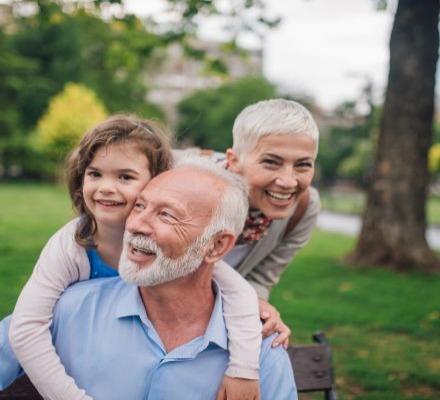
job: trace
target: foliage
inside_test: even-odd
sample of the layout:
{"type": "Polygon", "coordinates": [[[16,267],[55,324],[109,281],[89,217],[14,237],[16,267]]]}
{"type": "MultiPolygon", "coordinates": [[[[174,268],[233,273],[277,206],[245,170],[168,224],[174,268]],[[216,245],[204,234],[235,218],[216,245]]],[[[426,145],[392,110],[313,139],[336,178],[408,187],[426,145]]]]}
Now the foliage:
{"type": "MultiPolygon", "coordinates": [[[[341,400],[402,400],[438,400],[440,393],[439,374],[440,344],[438,340],[440,332],[440,276],[426,277],[416,273],[397,274],[381,269],[362,270],[354,267],[342,267],[338,261],[354,244],[354,239],[331,233],[316,231],[310,243],[300,252],[273,291],[270,299],[281,313],[284,320],[293,330],[292,341],[296,344],[309,344],[314,330],[324,330],[333,348],[338,395],[341,400]]],[[[43,245],[53,233],[72,217],[67,192],[64,188],[45,185],[0,185],[0,207],[8,212],[0,213],[0,318],[11,312],[18,294],[29,276],[43,245]],[[50,212],[46,211],[50,203],[50,212]]]]}
{"type": "MultiPolygon", "coordinates": [[[[165,114],[159,107],[147,101],[148,85],[148,72],[150,68],[160,68],[160,49],[177,40],[182,41],[188,50],[187,37],[194,34],[200,16],[213,15],[224,18],[224,22],[231,28],[229,47],[233,47],[239,34],[253,32],[260,37],[263,30],[277,25],[278,19],[266,16],[263,0],[241,0],[228,4],[220,1],[190,0],[166,0],[174,19],[171,24],[155,22],[153,18],[143,20],[127,12],[121,0],[57,0],[15,0],[10,3],[13,8],[13,18],[0,28],[0,133],[0,177],[20,175],[27,178],[41,176],[38,166],[42,161],[29,145],[29,134],[35,130],[35,125],[47,108],[51,98],[61,91],[67,82],[83,84],[93,90],[103,102],[109,112],[132,112],[150,118],[165,119],[165,114]]],[[[210,70],[225,76],[227,72],[220,56],[208,60],[210,70]]]]}
{"type": "Polygon", "coordinates": [[[107,112],[103,104],[97,97],[94,92],[83,85],[67,83],[62,92],[57,95],[50,101],[48,109],[38,122],[37,127],[37,133],[35,137],[35,143],[38,150],[43,153],[46,159],[46,172],[52,177],[56,175],[56,171],[57,161],[64,159],[70,150],[72,150],[83,134],[93,126],[106,118],[107,112]]]}
{"type": "Polygon", "coordinates": [[[217,88],[206,89],[197,91],[182,100],[177,107],[181,118],[178,127],[178,134],[181,141],[189,143],[205,148],[214,149],[218,151],[225,151],[232,143],[232,128],[234,120],[240,111],[246,106],[261,100],[272,98],[277,96],[274,85],[261,76],[249,76],[223,85],[217,88]]]}
{"type": "Polygon", "coordinates": [[[432,146],[431,146],[428,157],[429,169],[430,173],[433,174],[440,172],[440,143],[437,143],[432,146]]]}
{"type": "Polygon", "coordinates": [[[320,147],[318,157],[319,178],[322,184],[327,185],[333,184],[336,180],[341,179],[348,180],[361,187],[366,187],[369,183],[371,171],[376,145],[378,118],[380,109],[370,104],[370,110],[365,114],[357,112],[357,102],[344,102],[335,109],[335,117],[336,121],[331,128],[320,136],[320,147]]]}

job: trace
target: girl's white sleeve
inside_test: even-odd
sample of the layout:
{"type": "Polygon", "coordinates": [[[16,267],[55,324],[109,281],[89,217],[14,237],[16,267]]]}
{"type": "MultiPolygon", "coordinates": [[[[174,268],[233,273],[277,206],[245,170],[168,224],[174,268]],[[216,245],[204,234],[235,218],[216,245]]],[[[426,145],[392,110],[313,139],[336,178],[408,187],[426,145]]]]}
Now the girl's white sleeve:
{"type": "Polygon", "coordinates": [[[31,276],[20,294],[13,313],[9,334],[9,340],[17,358],[28,376],[43,398],[53,400],[92,400],[82,389],[78,388],[73,379],[66,372],[54,348],[49,328],[52,320],[54,306],[63,291],[71,284],[77,281],[88,279],[90,274],[90,265],[85,250],[74,241],[74,231],[79,220],[75,219],[64,226],[51,238],[43,249],[31,276]]]}
{"type": "Polygon", "coordinates": [[[228,333],[229,364],[225,374],[231,377],[236,377],[250,379],[258,379],[259,363],[259,357],[262,338],[262,325],[259,315],[258,299],[255,291],[249,283],[237,272],[224,261],[216,262],[213,272],[213,278],[219,287],[221,292],[224,316],[228,333]]]}

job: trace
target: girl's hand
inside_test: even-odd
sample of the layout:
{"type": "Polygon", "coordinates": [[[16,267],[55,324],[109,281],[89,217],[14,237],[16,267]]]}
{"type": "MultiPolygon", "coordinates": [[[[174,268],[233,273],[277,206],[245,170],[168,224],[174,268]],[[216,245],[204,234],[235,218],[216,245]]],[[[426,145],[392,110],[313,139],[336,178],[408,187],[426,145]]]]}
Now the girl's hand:
{"type": "Polygon", "coordinates": [[[263,327],[262,331],[263,335],[263,339],[275,333],[279,334],[272,343],[273,347],[277,346],[281,344],[287,349],[289,342],[289,336],[291,335],[291,331],[289,327],[281,320],[280,314],[275,308],[265,300],[259,299],[260,318],[263,320],[263,327]]]}
{"type": "Polygon", "coordinates": [[[260,400],[260,394],[259,381],[241,378],[233,378],[225,375],[223,379],[219,390],[217,395],[216,400],[260,400]]]}

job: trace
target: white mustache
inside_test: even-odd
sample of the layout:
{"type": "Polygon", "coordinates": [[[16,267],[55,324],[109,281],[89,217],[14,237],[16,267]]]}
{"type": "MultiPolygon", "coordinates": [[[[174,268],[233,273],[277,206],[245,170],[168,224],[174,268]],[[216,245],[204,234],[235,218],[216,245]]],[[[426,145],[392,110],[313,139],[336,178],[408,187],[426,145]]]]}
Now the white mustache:
{"type": "Polygon", "coordinates": [[[126,245],[130,245],[135,248],[142,251],[158,254],[162,253],[161,249],[153,239],[145,236],[141,234],[133,234],[129,232],[125,232],[124,238],[124,242],[126,245]]]}

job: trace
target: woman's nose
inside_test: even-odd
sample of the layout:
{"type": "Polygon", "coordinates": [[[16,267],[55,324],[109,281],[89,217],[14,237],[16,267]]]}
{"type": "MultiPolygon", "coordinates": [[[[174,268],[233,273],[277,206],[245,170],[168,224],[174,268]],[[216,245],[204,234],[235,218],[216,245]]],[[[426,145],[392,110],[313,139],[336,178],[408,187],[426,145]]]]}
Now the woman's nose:
{"type": "Polygon", "coordinates": [[[276,180],[276,184],[285,188],[290,188],[288,189],[296,188],[298,185],[298,178],[296,173],[293,169],[288,171],[284,171],[277,176],[276,180]]]}

